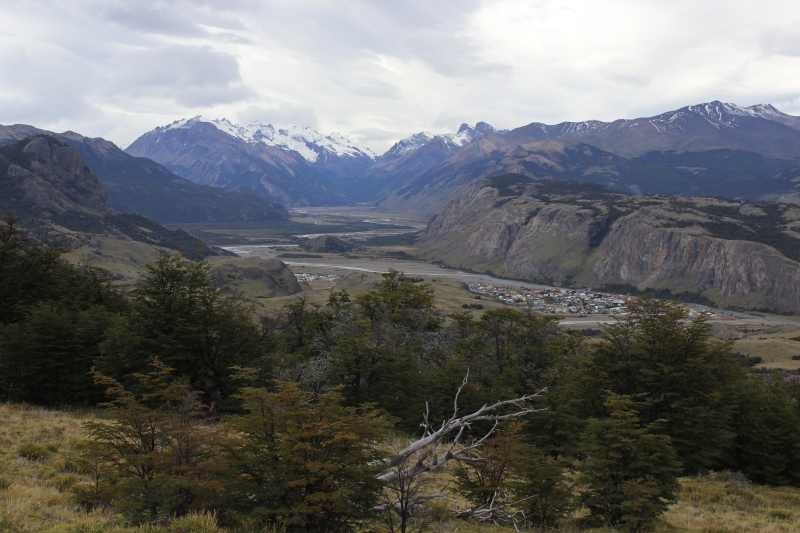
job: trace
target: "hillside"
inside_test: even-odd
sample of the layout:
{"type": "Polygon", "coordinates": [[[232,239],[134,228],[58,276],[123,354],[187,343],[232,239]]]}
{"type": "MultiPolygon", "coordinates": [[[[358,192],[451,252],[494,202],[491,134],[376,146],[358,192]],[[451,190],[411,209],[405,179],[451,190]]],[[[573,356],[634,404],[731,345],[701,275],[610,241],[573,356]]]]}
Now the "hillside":
{"type": "Polygon", "coordinates": [[[220,249],[213,248],[182,230],[170,230],[142,215],[118,213],[111,208],[108,196],[96,176],[86,164],[79,152],[62,141],[46,136],[38,136],[0,148],[0,187],[5,192],[0,201],[0,210],[18,217],[23,228],[36,239],[49,244],[79,248],[93,240],[102,238],[179,250],[191,257],[228,254],[220,249]]]}
{"type": "Polygon", "coordinates": [[[518,174],[493,177],[474,185],[430,220],[420,247],[427,256],[453,266],[529,280],[594,286],[626,286],[640,290],[661,289],[726,307],[765,308],[787,312],[800,312],[800,209],[791,205],[715,199],[626,194],[598,185],[556,180],[534,180],[518,174]]]}
{"type": "Polygon", "coordinates": [[[164,223],[246,220],[280,220],[289,216],[282,205],[246,191],[228,191],[193,183],[174,174],[161,165],[147,159],[130,156],[112,143],[100,138],[89,138],[73,132],[57,134],[26,125],[0,126],[0,146],[38,135],[48,135],[65,142],[78,150],[86,163],[93,171],[108,194],[111,208],[120,212],[136,213],[164,223]]]}

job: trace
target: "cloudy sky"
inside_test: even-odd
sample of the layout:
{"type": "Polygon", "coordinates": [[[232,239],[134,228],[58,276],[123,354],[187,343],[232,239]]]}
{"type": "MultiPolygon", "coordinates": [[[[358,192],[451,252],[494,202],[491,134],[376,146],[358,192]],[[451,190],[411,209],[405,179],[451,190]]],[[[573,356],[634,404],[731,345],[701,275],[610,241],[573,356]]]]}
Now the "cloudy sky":
{"type": "Polygon", "coordinates": [[[382,154],[396,140],[419,131],[454,132],[462,122],[486,121],[498,128],[511,128],[534,122],[556,123],[568,120],[636,118],[715,99],[745,105],[771,103],[784,112],[800,115],[800,3],[783,0],[453,0],[25,0],[0,0],[0,124],[24,123],[59,132],[70,129],[89,136],[104,137],[124,147],[146,131],[180,118],[198,115],[247,123],[256,119],[278,125],[307,125],[326,133],[337,131],[382,154]]]}

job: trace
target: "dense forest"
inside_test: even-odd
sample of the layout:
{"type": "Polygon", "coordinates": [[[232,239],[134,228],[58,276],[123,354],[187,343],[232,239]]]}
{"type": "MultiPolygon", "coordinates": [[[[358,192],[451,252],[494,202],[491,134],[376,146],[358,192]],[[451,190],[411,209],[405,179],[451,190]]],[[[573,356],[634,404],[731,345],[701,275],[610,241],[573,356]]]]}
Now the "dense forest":
{"type": "Polygon", "coordinates": [[[604,330],[599,341],[559,327],[557,318],[507,308],[445,316],[436,309],[432,288],[399,272],[389,272],[373,290],[354,296],[334,290],[325,306],[310,305],[302,296],[276,313],[259,315],[242,295],[224,296],[216,286],[206,263],[164,252],[132,291],[120,292],[97,268],[65,262],[62,250],[26,243],[11,216],[0,225],[0,396],[1,400],[57,407],[103,405],[108,418],[89,423],[90,444],[75,462],[75,468],[91,474],[92,482],[72,486],[75,501],[89,509],[112,508],[133,524],[162,524],[194,512],[210,512],[229,531],[423,531],[442,517],[437,501],[456,494],[470,504],[450,514],[464,520],[488,521],[517,529],[553,526],[569,519],[574,527],[606,525],[634,530],[647,530],[676,498],[679,476],[717,470],[739,471],[755,483],[800,486],[800,385],[792,374],[749,371],[738,364],[728,344],[713,338],[706,316],[689,317],[683,307],[667,301],[635,300],[626,316],[604,330]],[[577,522],[571,513],[582,505],[589,515],[577,522]]]}

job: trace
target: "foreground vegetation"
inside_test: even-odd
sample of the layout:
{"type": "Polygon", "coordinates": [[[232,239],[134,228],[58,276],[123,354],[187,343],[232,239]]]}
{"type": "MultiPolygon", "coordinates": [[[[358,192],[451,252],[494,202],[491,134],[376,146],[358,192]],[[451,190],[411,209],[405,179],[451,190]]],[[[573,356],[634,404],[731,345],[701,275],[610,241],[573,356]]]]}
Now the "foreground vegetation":
{"type": "MultiPolygon", "coordinates": [[[[128,525],[121,515],[109,510],[97,510],[90,512],[76,503],[71,488],[91,483],[91,475],[77,465],[89,440],[85,423],[106,420],[102,412],[94,410],[57,410],[21,404],[0,403],[0,531],[21,532],[98,532],[187,531],[205,532],[226,531],[211,514],[196,513],[160,526],[135,527],[128,525]]],[[[741,474],[713,473],[680,479],[681,486],[676,504],[672,505],[656,526],[656,531],[792,532],[800,528],[800,490],[789,487],[773,487],[748,483],[741,474]]],[[[434,524],[438,530],[460,533],[487,533],[507,530],[492,525],[455,521],[444,517],[448,522],[434,524]]],[[[577,526],[563,525],[558,530],[575,531],[577,526]]]]}
{"type": "Polygon", "coordinates": [[[754,489],[749,482],[779,486],[800,486],[800,462],[795,444],[800,436],[800,386],[790,373],[748,373],[731,354],[731,345],[713,339],[705,315],[690,319],[682,307],[667,302],[635,301],[624,319],[606,329],[598,343],[559,328],[554,318],[503,308],[443,315],[434,305],[432,288],[393,271],[373,290],[352,297],[345,291],[332,291],[325,305],[311,305],[301,298],[256,321],[245,299],[220,293],[206,265],[166,253],[148,267],[144,281],[130,294],[119,293],[96,269],[64,263],[59,251],[25,244],[9,220],[0,229],[0,394],[5,401],[86,409],[100,403],[103,409],[77,427],[74,416],[6,404],[3,440],[5,529],[30,532],[65,523],[85,523],[85,531],[122,527],[184,531],[426,531],[445,524],[453,531],[486,531],[491,527],[664,529],[667,522],[686,528],[733,528],[704,516],[707,501],[758,516],[752,522],[777,528],[793,523],[795,508],[776,505],[771,488],[754,489]],[[53,420],[37,428],[33,417],[53,420]],[[740,472],[720,477],[709,471],[740,472]]]}

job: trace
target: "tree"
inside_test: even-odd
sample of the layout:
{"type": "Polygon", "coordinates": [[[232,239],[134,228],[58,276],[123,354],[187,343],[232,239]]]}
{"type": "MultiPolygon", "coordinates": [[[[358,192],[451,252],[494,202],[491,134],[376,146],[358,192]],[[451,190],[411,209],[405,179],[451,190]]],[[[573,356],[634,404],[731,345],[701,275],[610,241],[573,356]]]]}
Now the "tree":
{"type": "Polygon", "coordinates": [[[795,376],[774,371],[749,375],[738,391],[736,413],[734,417],[734,426],[737,435],[735,448],[727,466],[741,472],[754,482],[775,485],[800,484],[800,450],[797,444],[800,440],[800,387],[795,376]]]}
{"type": "Polygon", "coordinates": [[[513,527],[517,529],[529,525],[551,527],[572,508],[572,488],[565,475],[567,469],[561,461],[547,456],[524,440],[523,423],[522,421],[513,423],[482,444],[479,457],[474,460],[469,458],[461,460],[456,470],[456,490],[477,508],[481,510],[481,518],[513,527]]]}
{"type": "Polygon", "coordinates": [[[274,392],[248,386],[240,392],[244,414],[230,417],[225,425],[232,430],[232,436],[225,444],[231,470],[229,491],[232,501],[228,506],[242,516],[266,525],[279,526],[290,532],[311,531],[319,532],[352,531],[355,525],[371,515],[373,506],[377,503],[381,484],[376,476],[381,468],[376,443],[388,424],[371,408],[344,407],[340,391],[336,389],[317,395],[301,391],[296,383],[276,382],[274,392]]]}
{"type": "Polygon", "coordinates": [[[689,317],[685,307],[676,303],[639,299],[629,303],[629,314],[605,330],[602,342],[594,345],[587,355],[580,359],[577,369],[571,373],[561,392],[580,418],[605,417],[604,390],[630,397],[633,407],[645,425],[664,419],[663,430],[670,437],[686,472],[697,472],[705,468],[718,468],[724,464],[732,449],[735,437],[732,421],[736,403],[736,391],[742,383],[745,374],[729,357],[730,345],[712,338],[707,314],[689,317]]]}
{"type": "MultiPolygon", "coordinates": [[[[471,413],[459,416],[459,397],[469,381],[465,377],[453,400],[452,414],[441,423],[437,430],[431,422],[429,412],[425,413],[422,425],[423,435],[400,450],[396,450],[381,461],[387,469],[377,477],[385,485],[384,502],[374,508],[387,516],[387,522],[394,531],[406,532],[413,517],[420,512],[426,502],[446,496],[444,489],[431,493],[422,490],[430,484],[424,477],[452,460],[476,462],[483,460],[478,451],[495,432],[501,423],[516,420],[538,411],[529,403],[540,396],[539,392],[484,405],[471,413]],[[472,427],[481,427],[486,424],[490,426],[471,438],[467,437],[472,427]]],[[[458,517],[471,517],[490,520],[494,515],[494,509],[491,503],[480,502],[477,506],[457,513],[458,517]]]]}
{"type": "Polygon", "coordinates": [[[578,482],[586,485],[586,489],[581,495],[581,499],[596,519],[615,527],[623,525],[637,531],[646,528],[676,500],[676,493],[679,488],[677,477],[680,472],[680,464],[668,436],[660,434],[660,421],[642,426],[630,398],[610,393],[604,403],[610,417],[591,420],[587,426],[583,439],[583,451],[586,457],[578,482]]]}
{"type": "Polygon", "coordinates": [[[99,458],[97,486],[78,488],[79,496],[88,502],[98,498],[106,505],[118,510],[131,522],[142,523],[166,519],[209,506],[219,488],[216,472],[220,468],[215,443],[218,438],[213,427],[207,424],[208,408],[201,403],[196,393],[191,392],[185,379],[175,379],[171,369],[157,359],[151,361],[149,373],[132,375],[138,392],[133,392],[113,378],[94,371],[94,379],[105,388],[111,400],[104,405],[112,421],[93,421],[86,424],[92,443],[86,456],[99,458]]]}
{"type": "Polygon", "coordinates": [[[226,402],[233,392],[233,385],[230,379],[230,368],[239,365],[264,366],[260,333],[243,302],[223,297],[210,275],[208,263],[187,261],[173,253],[162,253],[154,264],[147,265],[147,275],[134,292],[130,312],[125,321],[110,329],[107,339],[102,346],[103,356],[97,362],[101,371],[120,380],[130,373],[143,372],[151,359],[156,358],[175,370],[176,375],[188,377],[190,389],[205,392],[207,401],[226,402]]]}
{"type": "Polygon", "coordinates": [[[0,397],[43,404],[93,404],[101,398],[101,392],[92,382],[89,371],[99,353],[99,346],[105,337],[106,330],[118,314],[125,309],[125,300],[120,292],[112,287],[109,280],[103,273],[87,264],[72,265],[61,257],[64,250],[28,244],[20,237],[14,217],[8,216],[0,226],[0,397]]]}

